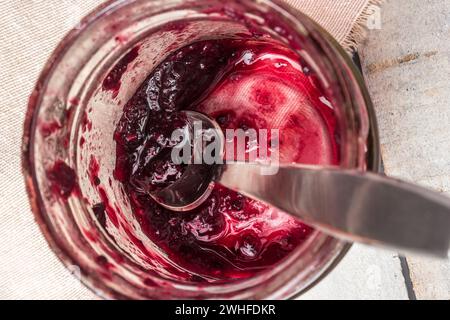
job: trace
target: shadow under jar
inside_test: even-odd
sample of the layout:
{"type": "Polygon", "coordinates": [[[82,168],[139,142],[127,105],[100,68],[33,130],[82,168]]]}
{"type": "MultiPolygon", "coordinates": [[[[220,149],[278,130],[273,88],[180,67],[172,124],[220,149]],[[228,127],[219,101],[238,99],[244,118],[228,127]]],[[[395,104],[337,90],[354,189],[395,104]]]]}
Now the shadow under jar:
{"type": "MultiPolygon", "coordinates": [[[[163,1],[110,1],[95,10],[67,35],[48,61],[32,94],[26,118],[23,145],[23,169],[33,212],[50,246],[65,265],[79,267],[83,283],[101,297],[121,299],[283,299],[295,297],[314,285],[330,271],[347,252],[350,245],[310,228],[271,208],[257,210],[252,225],[270,222],[269,211],[272,217],[281,215],[299,227],[292,232],[304,232],[304,237],[270,262],[260,257],[268,252],[273,230],[262,230],[270,234],[257,245],[247,244],[247,260],[237,257],[245,239],[237,233],[233,244],[219,247],[210,245],[211,239],[199,236],[199,230],[204,227],[208,230],[222,215],[215,216],[209,225],[199,211],[185,219],[177,214],[171,219],[161,215],[161,228],[180,227],[177,223],[184,223],[182,233],[162,236],[163,230],[153,229],[147,218],[156,207],[135,206],[143,196],[130,191],[127,181],[131,174],[118,165],[126,157],[126,164],[134,164],[133,158],[140,155],[118,152],[124,141],[143,140],[148,132],[149,115],[146,108],[141,131],[133,130],[131,124],[139,124],[143,110],[129,107],[141,92],[146,92],[145,100],[150,107],[149,84],[163,65],[181,51],[192,50],[194,58],[200,49],[195,46],[238,41],[239,47],[230,56],[233,68],[258,56],[254,44],[270,44],[272,59],[275,46],[286,54],[272,65],[280,69],[287,60],[303,78],[303,88],[307,82],[320,94],[315,96],[331,119],[333,130],[327,134],[335,146],[334,160],[298,161],[375,171],[379,169],[378,137],[373,110],[361,76],[347,55],[326,32],[301,13],[276,1],[163,1]],[[200,259],[196,263],[204,266],[202,258],[210,259],[211,272],[193,267],[189,257],[200,259]],[[265,261],[260,265],[251,259],[256,246],[260,252],[254,256],[265,261]]],[[[184,100],[187,108],[196,108],[209,113],[207,96],[220,97],[220,91],[213,89],[197,94],[204,99],[194,106],[188,98],[184,100]]],[[[291,119],[290,134],[302,146],[302,124],[291,119]]],[[[297,108],[295,100],[287,106],[291,114],[308,122],[308,117],[297,108]]],[[[254,104],[247,118],[258,119],[262,111],[254,104]]],[[[278,255],[281,242],[289,241],[289,237],[281,237],[271,255],[278,255]]],[[[226,86],[230,77],[224,73],[219,86],[226,86]]],[[[240,199],[247,205],[258,207],[253,201],[240,199]]],[[[236,226],[233,221],[226,221],[227,230],[236,226]]],[[[207,88],[202,78],[190,77],[207,88]]],[[[268,91],[276,91],[279,85],[275,84],[268,91]]],[[[270,105],[266,96],[262,107],[270,105]]],[[[210,82],[219,87],[218,79],[210,82]]]]}

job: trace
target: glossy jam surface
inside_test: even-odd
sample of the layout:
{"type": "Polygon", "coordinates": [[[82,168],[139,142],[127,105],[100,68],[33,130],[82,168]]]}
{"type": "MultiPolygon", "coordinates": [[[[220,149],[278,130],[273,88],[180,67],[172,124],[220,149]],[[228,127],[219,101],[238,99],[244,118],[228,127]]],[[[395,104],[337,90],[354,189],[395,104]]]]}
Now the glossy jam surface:
{"type": "MultiPolygon", "coordinates": [[[[187,109],[202,112],[214,118],[223,129],[280,129],[280,161],[287,163],[294,162],[312,164],[335,164],[339,162],[337,125],[333,109],[307,68],[301,65],[297,56],[291,51],[275,43],[243,39],[222,39],[196,42],[173,53],[157,66],[125,106],[123,114],[116,128],[114,138],[117,146],[115,176],[123,185],[132,207],[134,215],[147,237],[151,239],[183,274],[191,274],[190,281],[221,281],[246,278],[275,265],[306,240],[312,231],[310,227],[282,212],[217,185],[208,200],[197,209],[184,213],[173,212],[159,206],[147,195],[153,188],[164,187],[179,178],[185,167],[171,163],[170,150],[178,142],[171,139],[172,131],[185,125],[185,120],[177,111],[187,109]]],[[[105,80],[104,89],[111,90],[120,85],[119,69],[105,80]]],[[[105,208],[99,205],[95,210],[102,213],[105,208]]]]}

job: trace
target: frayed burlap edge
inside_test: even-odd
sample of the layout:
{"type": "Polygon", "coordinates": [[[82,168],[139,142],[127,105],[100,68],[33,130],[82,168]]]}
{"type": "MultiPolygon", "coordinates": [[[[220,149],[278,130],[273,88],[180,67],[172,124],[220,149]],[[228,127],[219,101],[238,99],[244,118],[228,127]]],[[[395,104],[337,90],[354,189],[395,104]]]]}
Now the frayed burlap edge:
{"type": "Polygon", "coordinates": [[[373,13],[370,8],[373,6],[381,6],[387,0],[370,0],[364,8],[359,16],[356,20],[354,25],[349,34],[346,36],[341,44],[349,53],[353,52],[357,47],[359,45],[364,41],[367,36],[368,31],[367,26],[367,22],[369,18],[373,13]]]}

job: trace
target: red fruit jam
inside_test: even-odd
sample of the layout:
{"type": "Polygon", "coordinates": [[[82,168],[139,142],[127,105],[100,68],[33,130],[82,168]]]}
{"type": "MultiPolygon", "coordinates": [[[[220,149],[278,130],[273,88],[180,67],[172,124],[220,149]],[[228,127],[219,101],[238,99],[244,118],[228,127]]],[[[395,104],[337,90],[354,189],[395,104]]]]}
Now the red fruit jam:
{"type": "MultiPolygon", "coordinates": [[[[115,177],[122,183],[131,203],[134,214],[147,236],[157,245],[179,270],[192,275],[189,280],[213,282],[247,278],[278,263],[308,238],[313,229],[296,219],[265,204],[245,197],[217,184],[208,200],[197,209],[183,213],[173,212],[163,208],[153,201],[147,193],[153,188],[166,186],[179,178],[183,171],[183,166],[173,164],[170,159],[171,150],[178,142],[171,139],[172,131],[185,125],[185,120],[178,111],[183,110],[195,110],[209,115],[215,119],[223,129],[280,129],[280,161],[284,163],[339,164],[338,140],[339,134],[333,109],[307,67],[302,64],[294,52],[277,43],[252,39],[221,39],[197,42],[176,51],[156,67],[125,106],[123,114],[116,128],[114,137],[117,147],[115,177]]],[[[121,83],[117,72],[107,78],[104,88],[114,88],[121,83]]]]}

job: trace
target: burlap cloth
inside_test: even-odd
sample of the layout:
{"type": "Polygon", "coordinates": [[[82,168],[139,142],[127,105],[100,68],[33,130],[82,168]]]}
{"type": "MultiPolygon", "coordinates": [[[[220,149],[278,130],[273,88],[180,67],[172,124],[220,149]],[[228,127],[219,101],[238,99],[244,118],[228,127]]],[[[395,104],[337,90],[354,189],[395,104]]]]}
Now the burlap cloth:
{"type": "MultiPolygon", "coordinates": [[[[37,225],[30,210],[21,172],[20,161],[20,152],[22,132],[22,125],[28,97],[43,66],[52,51],[65,34],[85,15],[103,1],[100,0],[1,0],[0,5],[0,190],[0,299],[96,299],[95,295],[86,288],[67,271],[50,250],[37,225]]],[[[342,44],[348,48],[363,38],[365,20],[370,13],[371,5],[381,0],[285,0],[309,15],[323,26],[342,44]]]]}

